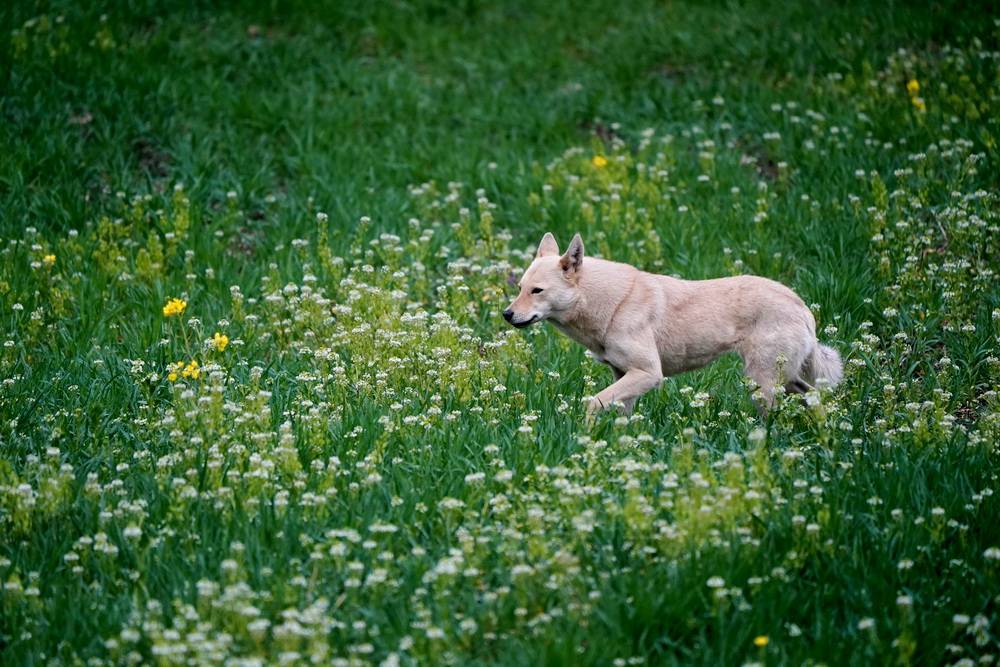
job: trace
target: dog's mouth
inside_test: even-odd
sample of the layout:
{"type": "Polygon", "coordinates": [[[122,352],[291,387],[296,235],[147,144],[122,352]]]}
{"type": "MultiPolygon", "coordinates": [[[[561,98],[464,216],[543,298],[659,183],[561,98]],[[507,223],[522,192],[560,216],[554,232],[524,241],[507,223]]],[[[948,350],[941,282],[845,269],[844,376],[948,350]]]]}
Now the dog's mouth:
{"type": "Polygon", "coordinates": [[[522,322],[518,322],[512,321],[511,323],[513,327],[520,328],[524,328],[534,323],[540,319],[538,315],[534,315],[529,319],[522,322]]]}

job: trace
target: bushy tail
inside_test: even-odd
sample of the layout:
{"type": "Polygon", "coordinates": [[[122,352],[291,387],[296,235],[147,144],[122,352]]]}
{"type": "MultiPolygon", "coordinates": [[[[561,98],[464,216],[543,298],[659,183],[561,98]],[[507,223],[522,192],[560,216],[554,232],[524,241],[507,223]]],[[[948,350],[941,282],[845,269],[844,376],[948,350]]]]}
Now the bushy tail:
{"type": "Polygon", "coordinates": [[[805,365],[804,369],[807,381],[813,386],[824,385],[828,387],[836,386],[843,377],[843,365],[840,355],[836,349],[817,343],[810,358],[805,365]]]}

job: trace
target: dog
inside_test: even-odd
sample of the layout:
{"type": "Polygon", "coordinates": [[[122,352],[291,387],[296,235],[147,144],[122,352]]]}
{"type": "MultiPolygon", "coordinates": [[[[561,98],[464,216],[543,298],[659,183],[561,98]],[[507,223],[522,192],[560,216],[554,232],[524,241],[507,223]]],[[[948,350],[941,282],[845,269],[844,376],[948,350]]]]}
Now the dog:
{"type": "Polygon", "coordinates": [[[544,320],[552,323],[556,328],[588,349],[598,361],[610,367],[615,381],[589,401],[587,415],[615,406],[630,414],[638,398],[658,386],[665,377],[706,366],[725,353],[735,352],[742,357],[745,372],[760,389],[754,396],[762,416],[774,405],[776,388],[783,387],[787,392],[804,393],[815,387],[837,385],[844,371],[838,351],[817,341],[814,318],[808,307],[791,289],[775,281],[751,275],[691,281],[645,272],[627,264],[584,256],[582,237],[577,233],[562,256],[552,233],[544,234],[535,257],[520,280],[518,296],[502,314],[513,327],[523,328],[544,320]]]}

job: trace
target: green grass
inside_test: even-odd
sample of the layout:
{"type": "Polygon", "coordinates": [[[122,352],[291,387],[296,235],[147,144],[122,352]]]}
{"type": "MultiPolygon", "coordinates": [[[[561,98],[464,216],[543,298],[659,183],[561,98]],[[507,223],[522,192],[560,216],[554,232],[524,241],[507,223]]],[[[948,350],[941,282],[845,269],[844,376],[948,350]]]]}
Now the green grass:
{"type": "Polygon", "coordinates": [[[7,664],[283,662],[361,664],[955,663],[999,658],[1000,295],[998,291],[1000,28],[989,4],[749,3],[370,3],[192,3],[9,3],[0,8],[0,556],[0,662],[7,664]],[[736,359],[666,381],[630,418],[583,419],[584,399],[610,382],[610,374],[550,327],[511,331],[499,316],[535,243],[549,229],[564,243],[580,230],[589,252],[692,279],[749,272],[784,281],[814,307],[821,335],[848,359],[845,383],[809,406],[790,399],[764,420],[757,418],[736,359]],[[180,316],[162,311],[172,297],[187,302],[180,316]]]}

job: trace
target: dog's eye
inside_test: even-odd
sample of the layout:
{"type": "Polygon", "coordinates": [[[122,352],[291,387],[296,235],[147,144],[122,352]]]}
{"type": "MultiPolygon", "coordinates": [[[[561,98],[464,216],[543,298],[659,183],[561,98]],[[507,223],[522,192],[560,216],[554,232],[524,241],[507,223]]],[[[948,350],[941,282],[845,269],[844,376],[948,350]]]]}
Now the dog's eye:
{"type": "Polygon", "coordinates": [[[542,288],[537,287],[532,289],[531,294],[537,294],[542,292],[543,290],[543,288],[542,288]]]}

